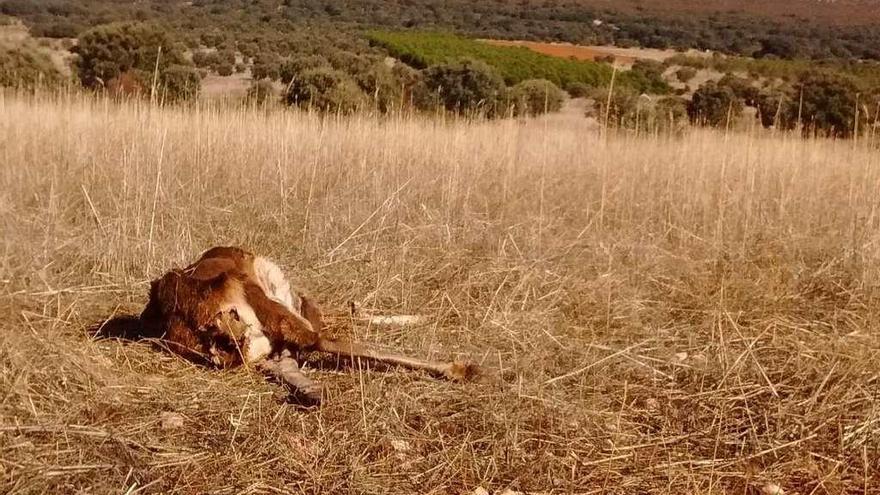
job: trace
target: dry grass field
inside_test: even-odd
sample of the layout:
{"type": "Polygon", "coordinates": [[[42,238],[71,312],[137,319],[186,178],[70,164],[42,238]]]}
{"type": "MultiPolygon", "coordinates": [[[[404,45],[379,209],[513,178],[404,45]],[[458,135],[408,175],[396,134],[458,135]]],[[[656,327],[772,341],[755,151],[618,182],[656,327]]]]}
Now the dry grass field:
{"type": "Polygon", "coordinates": [[[807,141],[784,135],[691,131],[680,137],[601,134],[585,120],[445,122],[414,118],[326,118],[279,110],[223,108],[159,108],[69,96],[3,96],[0,104],[0,493],[321,493],[466,494],[480,487],[493,492],[728,494],[771,493],[773,483],[789,494],[880,493],[880,155],[869,141],[807,141]],[[405,371],[311,364],[313,375],[327,384],[330,396],[319,410],[285,403],[282,388],[246,371],[222,372],[196,367],[149,345],[94,338],[93,325],[114,315],[139,313],[151,278],[217,244],[241,244],[276,260],[328,310],[334,331],[428,357],[473,359],[483,365],[484,379],[473,383],[449,383],[405,371]],[[374,327],[348,314],[349,301],[362,313],[425,315],[427,323],[407,328],[374,327]]]}

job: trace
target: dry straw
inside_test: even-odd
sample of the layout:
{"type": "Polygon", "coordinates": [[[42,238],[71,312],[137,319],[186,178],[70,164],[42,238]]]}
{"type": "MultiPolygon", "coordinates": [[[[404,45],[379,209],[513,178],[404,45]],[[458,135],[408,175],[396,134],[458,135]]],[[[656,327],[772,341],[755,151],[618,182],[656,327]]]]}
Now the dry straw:
{"type": "Polygon", "coordinates": [[[880,331],[878,327],[878,215],[880,164],[869,143],[800,140],[783,134],[688,132],[682,137],[637,137],[610,132],[606,140],[582,118],[479,122],[357,116],[339,119],[278,110],[198,107],[164,108],[80,96],[0,96],[0,493],[469,493],[478,487],[552,493],[757,493],[768,485],[790,493],[878,493],[880,489],[880,331]],[[464,355],[481,362],[491,377],[482,383],[453,384],[410,373],[311,364],[313,375],[328,384],[330,397],[321,410],[304,411],[282,401],[279,388],[245,372],[217,372],[192,366],[146,345],[92,339],[89,327],[112,315],[140,311],[149,279],[215,244],[241,244],[277,260],[329,310],[334,330],[431,357],[464,355]],[[370,318],[347,318],[350,301],[365,315],[422,315],[419,326],[370,326],[370,318]]]}

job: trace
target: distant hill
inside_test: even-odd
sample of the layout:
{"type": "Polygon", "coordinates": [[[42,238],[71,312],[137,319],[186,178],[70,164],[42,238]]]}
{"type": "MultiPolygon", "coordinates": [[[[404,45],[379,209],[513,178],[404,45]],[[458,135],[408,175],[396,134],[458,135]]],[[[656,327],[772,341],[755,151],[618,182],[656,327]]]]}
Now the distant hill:
{"type": "Polygon", "coordinates": [[[209,38],[232,36],[242,39],[265,35],[278,38],[305,25],[319,25],[325,30],[376,28],[409,29],[452,32],[480,38],[569,42],[574,44],[685,50],[691,48],[759,58],[864,60],[880,60],[880,0],[464,0],[201,0],[183,1],[161,0],[0,0],[0,13],[21,19],[36,37],[70,38],[97,24],[131,19],[158,21],[198,45],[196,37],[209,38]]]}
{"type": "Polygon", "coordinates": [[[880,24],[880,0],[704,0],[700,1],[686,0],[575,0],[573,1],[559,1],[560,4],[577,4],[598,8],[632,13],[637,12],[650,12],[669,15],[727,13],[740,13],[760,16],[782,21],[791,20],[809,20],[815,22],[842,25],[861,25],[880,24]]]}

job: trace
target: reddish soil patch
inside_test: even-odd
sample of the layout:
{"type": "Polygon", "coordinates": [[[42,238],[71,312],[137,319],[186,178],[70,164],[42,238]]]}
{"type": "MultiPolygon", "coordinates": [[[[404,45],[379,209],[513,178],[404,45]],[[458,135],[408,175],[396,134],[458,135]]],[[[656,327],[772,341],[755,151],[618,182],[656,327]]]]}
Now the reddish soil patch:
{"type": "Polygon", "coordinates": [[[616,62],[624,64],[631,64],[635,59],[635,57],[613,53],[609,50],[604,50],[598,47],[592,47],[562,43],[547,43],[524,41],[496,40],[485,40],[489,43],[498,46],[519,46],[528,48],[533,51],[556,57],[593,61],[600,57],[604,56],[613,55],[616,62]]]}
{"type": "MultiPolygon", "coordinates": [[[[618,66],[627,67],[631,66],[634,61],[640,59],[663,61],[679,53],[673,50],[667,50],[644,48],[623,48],[611,46],[596,46],[576,45],[568,43],[550,43],[514,40],[490,40],[483,41],[496,46],[505,46],[524,47],[539,53],[551,56],[570,59],[594,61],[598,58],[610,56],[614,57],[614,64],[618,66]]],[[[698,50],[688,50],[686,54],[696,56],[706,56],[707,54],[698,50]]]]}

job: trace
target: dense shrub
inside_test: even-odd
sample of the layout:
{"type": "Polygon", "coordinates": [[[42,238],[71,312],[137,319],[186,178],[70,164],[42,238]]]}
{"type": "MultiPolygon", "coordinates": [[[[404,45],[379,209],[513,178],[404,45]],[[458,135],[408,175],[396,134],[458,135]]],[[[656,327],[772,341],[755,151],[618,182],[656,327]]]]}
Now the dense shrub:
{"type": "Polygon", "coordinates": [[[742,78],[733,74],[726,74],[717,82],[717,86],[724,88],[729,88],[737,98],[741,99],[745,105],[756,106],[762,94],[761,88],[757,86],[755,81],[742,78]]]}
{"type": "Polygon", "coordinates": [[[200,77],[197,71],[193,67],[184,65],[173,65],[168,67],[160,73],[159,82],[161,90],[161,96],[164,101],[174,101],[191,100],[198,96],[200,89],[200,77]]]}
{"type": "Polygon", "coordinates": [[[236,62],[236,53],[232,48],[225,47],[217,51],[217,54],[220,64],[224,64],[234,65],[236,62]]]}
{"type": "Polygon", "coordinates": [[[609,98],[608,89],[601,88],[593,91],[594,108],[592,114],[600,123],[605,124],[607,120],[608,127],[616,127],[643,132],[679,132],[687,122],[686,102],[681,98],[668,96],[664,97],[651,97],[637,92],[629,88],[616,88],[609,98]]]}
{"type": "Polygon", "coordinates": [[[254,80],[249,87],[246,96],[246,101],[256,104],[263,104],[276,98],[276,91],[272,82],[266,79],[262,79],[260,80],[254,80]]]}
{"type": "Polygon", "coordinates": [[[288,105],[328,112],[349,113],[369,107],[369,101],[355,81],[343,72],[328,68],[308,69],[291,81],[285,99],[288,105]]]}
{"type": "Polygon", "coordinates": [[[631,69],[628,74],[629,83],[634,87],[638,88],[641,92],[651,94],[665,94],[669,93],[671,88],[665,80],[663,76],[665,68],[663,64],[654,60],[638,59],[633,64],[631,69]]]}
{"type": "Polygon", "coordinates": [[[744,105],[756,108],[761,124],[765,127],[777,126],[784,117],[781,112],[785,108],[785,104],[790,98],[786,95],[792,91],[787,85],[777,88],[761,88],[754,81],[730,74],[726,74],[717,84],[721,87],[729,88],[744,105]]]}
{"type": "Polygon", "coordinates": [[[228,34],[216,29],[211,30],[206,32],[201,33],[200,40],[203,45],[210,47],[218,47],[230,40],[228,34]]]}
{"type": "Polygon", "coordinates": [[[692,122],[714,126],[723,126],[739,116],[743,109],[743,102],[729,86],[721,85],[710,81],[696,90],[688,106],[687,111],[692,122]]]}
{"type": "Polygon", "coordinates": [[[686,83],[692,80],[697,74],[697,69],[690,67],[683,67],[676,70],[675,75],[679,82],[686,83]]]}
{"type": "Polygon", "coordinates": [[[591,88],[583,83],[575,82],[571,83],[565,87],[566,92],[573,98],[581,98],[589,96],[591,93],[591,88]]]}
{"type": "Polygon", "coordinates": [[[684,126],[688,119],[687,106],[687,100],[679,97],[669,96],[658,99],[654,106],[654,118],[658,128],[678,131],[684,126]]]}
{"type": "Polygon", "coordinates": [[[167,32],[151,25],[136,23],[125,23],[99,26],[82,34],[77,45],[74,49],[78,56],[76,63],[80,79],[83,85],[90,88],[101,87],[122,73],[134,69],[150,73],[154,71],[158,59],[158,69],[161,74],[171,66],[187,64],[184,57],[167,32]]]}
{"type": "Polygon", "coordinates": [[[498,100],[503,94],[506,88],[500,75],[485,63],[475,60],[466,60],[458,62],[434,65],[424,71],[426,83],[429,89],[437,95],[441,105],[448,110],[458,112],[471,112],[476,110],[489,111],[495,111],[498,100]]]}
{"type": "Polygon", "coordinates": [[[785,121],[787,117],[784,113],[792,103],[790,92],[782,90],[761,92],[753,105],[758,110],[758,117],[763,127],[767,128],[779,126],[786,127],[785,121]]]}
{"type": "Polygon", "coordinates": [[[593,116],[602,123],[606,123],[610,126],[633,127],[636,121],[640,103],[640,93],[630,88],[618,87],[609,93],[609,88],[593,88],[590,96],[594,103],[593,116]]]}
{"type": "Polygon", "coordinates": [[[219,76],[230,76],[234,73],[234,69],[233,65],[225,62],[224,62],[219,65],[215,68],[219,76]]]}
{"type": "Polygon", "coordinates": [[[859,89],[853,80],[841,75],[816,72],[806,72],[800,79],[789,95],[784,124],[787,128],[793,128],[799,124],[808,132],[814,131],[827,135],[842,137],[852,136],[855,126],[859,89]],[[797,122],[800,115],[800,123],[797,122]]]}
{"type": "Polygon", "coordinates": [[[402,88],[398,82],[392,69],[385,62],[376,62],[364,70],[353,74],[354,79],[358,85],[373,102],[378,110],[386,112],[400,105],[401,95],[402,88]]]}
{"type": "Polygon", "coordinates": [[[312,54],[313,55],[296,56],[282,62],[279,72],[280,80],[286,84],[288,83],[301,73],[307,70],[323,67],[330,67],[330,63],[324,56],[312,54]]]}
{"type": "Polygon", "coordinates": [[[254,42],[250,41],[239,41],[237,44],[237,48],[240,53],[244,56],[248,58],[255,58],[260,51],[259,45],[254,42]]]}
{"type": "Polygon", "coordinates": [[[192,53],[192,59],[194,66],[202,68],[208,68],[217,65],[220,61],[220,57],[216,51],[201,50],[197,50],[192,53]]]}
{"type": "Polygon", "coordinates": [[[278,55],[274,53],[259,53],[254,59],[251,70],[253,79],[263,79],[278,80],[280,77],[281,61],[278,55]]]}
{"type": "Polygon", "coordinates": [[[175,101],[189,99],[199,94],[200,76],[189,64],[176,44],[166,32],[152,25],[137,23],[125,23],[99,26],[82,34],[76,47],[78,74],[83,85],[90,88],[112,87],[116,88],[133,87],[138,93],[143,88],[152,87],[154,72],[164,101],[175,101]],[[125,81],[113,81],[124,75],[125,81]]]}
{"type": "Polygon", "coordinates": [[[65,19],[60,19],[60,20],[47,24],[41,25],[36,29],[31,29],[31,35],[36,37],[57,38],[74,38],[83,30],[84,26],[65,19]]]}
{"type": "Polygon", "coordinates": [[[564,92],[550,81],[538,79],[523,81],[510,89],[509,95],[515,114],[520,115],[537,115],[549,112],[555,112],[561,109],[564,99],[564,92]]]}
{"type": "Polygon", "coordinates": [[[391,68],[396,82],[400,88],[400,97],[401,107],[407,108],[424,109],[430,109],[437,103],[425,80],[424,73],[403,63],[398,62],[391,68]]]}
{"type": "Polygon", "coordinates": [[[0,87],[24,87],[31,88],[38,85],[49,86],[62,82],[63,78],[48,56],[34,48],[25,47],[7,48],[0,45],[0,87]]]}
{"type": "Polygon", "coordinates": [[[361,54],[340,50],[330,50],[326,55],[326,57],[334,69],[346,72],[350,74],[355,74],[367,72],[377,61],[378,59],[361,54]]]}
{"type": "Polygon", "coordinates": [[[0,13],[12,16],[24,16],[44,13],[43,12],[43,7],[37,2],[33,0],[4,0],[0,5],[0,13]]]}
{"type": "Polygon", "coordinates": [[[761,47],[759,51],[753,55],[760,58],[777,58],[792,59],[801,57],[803,55],[798,45],[797,40],[792,37],[781,35],[773,35],[764,38],[759,41],[761,47]]]}

